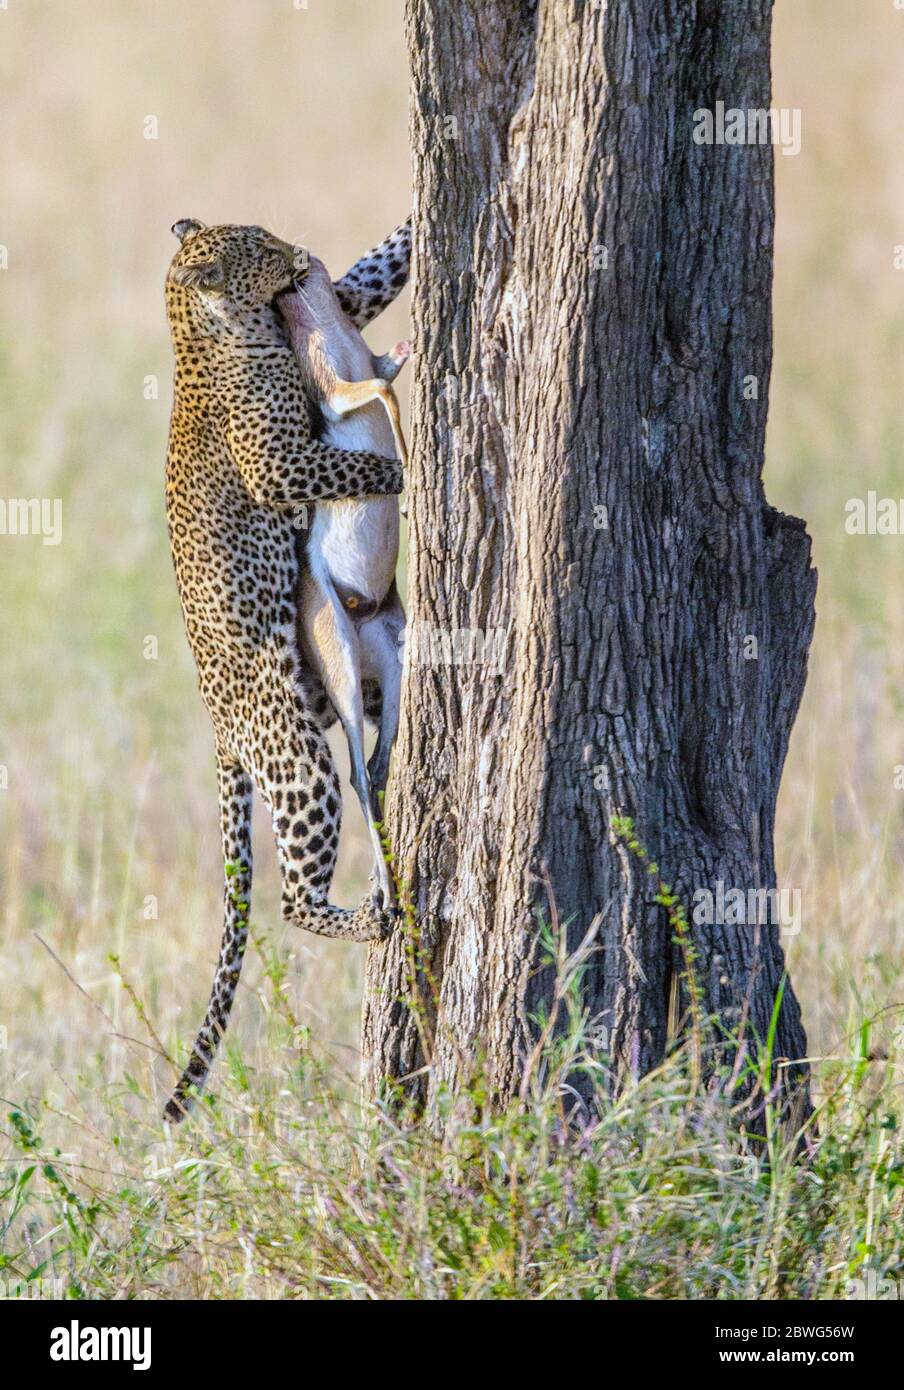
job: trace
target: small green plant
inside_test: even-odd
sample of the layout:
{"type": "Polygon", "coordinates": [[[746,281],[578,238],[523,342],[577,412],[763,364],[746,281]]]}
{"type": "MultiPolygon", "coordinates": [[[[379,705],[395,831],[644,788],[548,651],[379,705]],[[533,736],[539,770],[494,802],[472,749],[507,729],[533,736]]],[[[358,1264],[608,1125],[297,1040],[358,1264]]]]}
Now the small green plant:
{"type": "MultiPolygon", "coordinates": [[[[376,823],[384,859],[393,881],[401,915],[401,934],[406,963],[406,993],[404,1001],[415,1020],[424,1056],[428,1064],[432,1058],[435,1044],[434,1022],[439,1006],[439,986],[433,971],[431,952],[424,942],[411,890],[410,879],[401,875],[385,822],[382,818],[376,823]]],[[[385,802],[385,793],[381,791],[379,797],[381,813],[385,802]]]]}
{"type": "Polygon", "coordinates": [[[629,817],[614,816],[610,822],[613,833],[642,865],[654,884],[654,901],[665,909],[672,932],[672,941],[679,949],[683,964],[680,980],[687,997],[690,1029],[693,1083],[695,1088],[700,1083],[702,1072],[702,1055],[706,1022],[703,996],[695,967],[697,956],[683,903],[669,886],[661,879],[658,864],[650,858],[648,851],[638,838],[633,820],[629,817]]]}

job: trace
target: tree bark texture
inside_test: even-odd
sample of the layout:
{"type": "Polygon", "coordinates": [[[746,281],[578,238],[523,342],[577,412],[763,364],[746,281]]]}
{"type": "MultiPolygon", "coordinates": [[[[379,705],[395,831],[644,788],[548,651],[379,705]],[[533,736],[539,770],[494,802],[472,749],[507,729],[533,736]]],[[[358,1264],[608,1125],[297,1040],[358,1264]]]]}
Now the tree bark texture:
{"type": "MultiPolygon", "coordinates": [[[[805,526],[768,506],[761,485],[770,365],[774,201],[772,148],[694,143],[697,108],[770,106],[770,0],[407,0],[415,180],[415,362],[408,611],[410,630],[504,632],[504,664],[409,662],[387,819],[440,1002],[426,1068],[402,933],[370,951],[363,1033],[367,1084],[413,1076],[421,1097],[444,1083],[455,1088],[478,1057],[499,1100],[516,1095],[551,975],[538,967],[538,914],[554,908],[573,948],[599,914],[598,948],[583,979],[584,1003],[618,1069],[640,1075],[664,1056],[671,988],[683,969],[650,874],[611,832],[612,815],[630,815],[662,874],[689,905],[696,889],[774,887],[773,820],[780,775],[805,679],[816,583],[805,526]]],[[[779,930],[765,925],[693,927],[703,1007],[752,1043],[765,1038],[785,967],[779,930]]],[[[801,1059],[807,1045],[791,983],[784,990],[774,1054],[801,1059]]],[[[803,1085],[805,1067],[783,1072],[803,1085]]]]}

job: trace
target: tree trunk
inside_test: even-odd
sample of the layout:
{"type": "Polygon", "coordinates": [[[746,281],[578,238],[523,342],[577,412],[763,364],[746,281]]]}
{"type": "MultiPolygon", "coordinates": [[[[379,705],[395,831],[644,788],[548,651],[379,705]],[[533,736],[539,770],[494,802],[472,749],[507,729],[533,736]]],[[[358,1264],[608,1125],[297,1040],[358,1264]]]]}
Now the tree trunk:
{"type": "MultiPolygon", "coordinates": [[[[672,987],[681,999],[683,966],[651,874],[611,831],[612,816],[626,816],[691,913],[695,893],[774,888],[773,821],[780,774],[805,679],[816,583],[805,526],[767,506],[761,485],[771,352],[773,156],[769,145],[705,145],[694,142],[696,109],[770,107],[770,0],[407,0],[415,177],[415,370],[408,624],[417,649],[409,663],[387,820],[439,1001],[439,1017],[413,1007],[404,933],[370,951],[363,1035],[368,1085],[411,1076],[422,1098],[444,1083],[454,1090],[478,1058],[499,1100],[516,1095],[552,975],[538,967],[538,915],[556,913],[572,949],[598,917],[597,947],[581,983],[587,1013],[618,1072],[640,1075],[664,1057],[672,987]],[[438,662],[436,633],[505,634],[505,661],[438,662]]],[[[693,925],[702,1007],[751,1050],[766,1037],[785,965],[776,926],[693,925]]],[[[807,1045],[791,984],[786,984],[778,1018],[775,1058],[802,1059],[807,1045]]],[[[789,1067],[781,1075],[804,1090],[806,1067],[789,1067]]]]}

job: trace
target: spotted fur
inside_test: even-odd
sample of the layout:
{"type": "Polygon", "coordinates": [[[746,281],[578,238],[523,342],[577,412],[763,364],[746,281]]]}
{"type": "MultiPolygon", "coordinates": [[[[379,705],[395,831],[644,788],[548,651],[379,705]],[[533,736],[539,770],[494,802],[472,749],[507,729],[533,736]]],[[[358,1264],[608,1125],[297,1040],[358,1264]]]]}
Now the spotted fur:
{"type": "Polygon", "coordinates": [[[411,245],[411,220],[409,219],[357,262],[335,286],[341,308],[357,328],[362,328],[394,300],[407,281],[410,271],[411,245]]]}
{"type": "MultiPolygon", "coordinates": [[[[174,398],[166,476],[168,526],[186,628],[214,729],[225,876],[223,937],[209,1005],[189,1062],[165,1111],[167,1120],[179,1121],[206,1078],[231,1010],[245,949],[251,888],[251,803],[255,785],[271,813],[282,878],[282,910],[285,920],[320,934],[354,940],[377,939],[390,928],[372,897],[350,912],[328,901],[338,842],[342,795],[324,730],[334,716],[317,678],[303,660],[297,634],[297,601],[307,509],[316,500],[401,492],[403,472],[397,460],[331,447],[314,437],[315,423],[274,297],[304,274],[304,255],[257,227],[211,227],[187,219],[172,228],[182,243],[167,274],[166,301],[175,358],[174,398]]],[[[365,257],[335,286],[344,308],[361,326],[393,299],[408,277],[411,227],[406,223],[365,257]]],[[[379,713],[378,698],[371,690],[368,713],[379,713]]]]}

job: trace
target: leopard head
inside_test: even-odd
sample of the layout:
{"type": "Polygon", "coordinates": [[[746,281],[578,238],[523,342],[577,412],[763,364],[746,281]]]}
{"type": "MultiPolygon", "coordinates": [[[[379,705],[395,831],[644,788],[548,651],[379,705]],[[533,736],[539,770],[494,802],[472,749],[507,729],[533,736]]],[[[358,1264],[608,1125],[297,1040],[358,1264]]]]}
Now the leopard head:
{"type": "Polygon", "coordinates": [[[308,268],[307,251],[285,242],[258,226],[223,225],[208,227],[192,218],[175,222],[172,229],[181,244],[173,259],[167,276],[168,298],[178,300],[182,309],[190,309],[191,318],[202,325],[205,319],[239,327],[268,323],[272,319],[275,297],[304,279],[308,268]]]}

